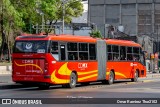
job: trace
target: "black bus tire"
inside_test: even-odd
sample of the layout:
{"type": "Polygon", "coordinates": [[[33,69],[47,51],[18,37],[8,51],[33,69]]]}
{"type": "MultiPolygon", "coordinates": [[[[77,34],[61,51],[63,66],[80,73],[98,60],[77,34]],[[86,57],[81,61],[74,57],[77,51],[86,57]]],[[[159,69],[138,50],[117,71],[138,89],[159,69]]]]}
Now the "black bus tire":
{"type": "Polygon", "coordinates": [[[134,78],[131,78],[132,83],[133,82],[137,82],[138,80],[138,72],[137,70],[134,74],[134,78]]]}
{"type": "Polygon", "coordinates": [[[113,84],[114,80],[114,75],[113,71],[110,71],[109,77],[108,81],[107,81],[109,85],[113,84]]]}
{"type": "Polygon", "coordinates": [[[75,88],[77,83],[77,76],[73,71],[70,76],[70,79],[69,84],[66,85],[67,88],[75,88]]]}

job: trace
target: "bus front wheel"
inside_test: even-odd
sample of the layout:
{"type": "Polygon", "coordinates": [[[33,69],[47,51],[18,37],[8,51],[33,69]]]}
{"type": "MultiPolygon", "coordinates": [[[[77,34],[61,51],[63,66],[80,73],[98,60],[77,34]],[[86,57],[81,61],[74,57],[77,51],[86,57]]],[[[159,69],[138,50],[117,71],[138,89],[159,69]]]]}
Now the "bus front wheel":
{"type": "Polygon", "coordinates": [[[134,78],[131,79],[132,82],[137,82],[138,80],[138,72],[137,70],[134,74],[134,78]]]}
{"type": "Polygon", "coordinates": [[[70,76],[70,80],[69,84],[66,85],[67,88],[72,88],[76,87],[77,80],[77,76],[73,71],[70,76]]]}

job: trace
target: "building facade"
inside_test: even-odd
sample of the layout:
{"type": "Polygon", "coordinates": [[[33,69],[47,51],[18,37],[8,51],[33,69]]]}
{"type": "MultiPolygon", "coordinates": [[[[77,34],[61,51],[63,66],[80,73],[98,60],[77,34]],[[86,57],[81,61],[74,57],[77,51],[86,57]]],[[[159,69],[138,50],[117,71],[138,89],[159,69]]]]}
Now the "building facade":
{"type": "MultiPolygon", "coordinates": [[[[96,24],[98,28],[106,38],[107,34],[106,29],[106,25],[111,25],[115,27],[122,26],[124,27],[124,33],[125,33],[131,36],[138,36],[136,37],[140,38],[141,42],[146,41],[147,38],[153,43],[149,44],[145,42],[145,48],[147,51],[148,49],[147,47],[150,45],[151,50],[149,50],[149,53],[159,52],[160,51],[159,47],[160,47],[159,43],[160,33],[160,0],[89,0],[88,3],[88,20],[96,24]],[[153,48],[154,46],[154,50],[153,48]]],[[[140,44],[144,44],[144,43],[142,43],[140,44]]]]}

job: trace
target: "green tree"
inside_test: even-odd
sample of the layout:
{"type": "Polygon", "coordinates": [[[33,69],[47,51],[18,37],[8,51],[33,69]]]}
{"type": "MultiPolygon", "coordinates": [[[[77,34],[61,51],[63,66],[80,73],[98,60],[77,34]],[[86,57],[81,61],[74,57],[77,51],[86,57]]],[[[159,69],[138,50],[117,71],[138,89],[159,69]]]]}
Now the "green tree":
{"type": "MultiPolygon", "coordinates": [[[[52,27],[53,28],[51,25],[53,25],[57,23],[57,21],[62,21],[63,11],[63,0],[11,0],[14,6],[22,16],[23,21],[25,22],[25,26],[23,27],[23,31],[28,32],[30,31],[29,27],[28,27],[30,24],[37,25],[35,24],[42,25],[42,21],[43,21],[43,25],[47,25],[48,24],[47,30],[44,32],[51,32],[50,28],[52,27]]],[[[64,11],[65,15],[64,19],[66,23],[70,23],[71,22],[73,17],[78,17],[82,15],[83,9],[83,5],[81,2],[81,0],[64,0],[65,2],[64,7],[64,11]]]]}
{"type": "MultiPolygon", "coordinates": [[[[52,24],[56,24],[58,20],[59,21],[63,21],[62,20],[63,14],[64,16],[64,19],[65,23],[71,23],[73,17],[78,17],[82,15],[83,11],[83,3],[82,5],[81,0],[64,0],[64,5],[63,4],[63,0],[42,0],[40,5],[40,9],[42,12],[43,14],[44,12],[44,19],[46,23],[48,20],[50,27],[52,24]],[[64,10],[64,14],[63,13],[63,8],[64,10]],[[64,8],[62,7],[64,6],[64,8]],[[50,8],[51,7],[53,8],[50,8]]],[[[50,32],[49,29],[48,32],[50,32]]],[[[55,34],[55,31],[54,32],[55,34]]]]}
{"type": "Polygon", "coordinates": [[[21,13],[21,18],[23,22],[24,26],[20,29],[24,32],[30,32],[30,30],[32,27],[31,23],[32,24],[40,23],[41,21],[41,17],[37,10],[38,8],[38,4],[39,0],[10,0],[15,9],[17,10],[20,15],[21,13]]]}
{"type": "MultiPolygon", "coordinates": [[[[82,5],[81,0],[65,0],[64,7],[65,18],[65,22],[70,23],[71,22],[73,17],[78,17],[82,15],[83,11],[83,3],[82,5]]],[[[63,12],[63,2],[62,1],[64,0],[56,0],[58,1],[57,4],[58,10],[56,14],[57,16],[57,20],[62,20],[63,12]]]]}
{"type": "Polygon", "coordinates": [[[91,37],[96,38],[102,38],[101,32],[98,30],[93,30],[91,31],[93,32],[89,33],[91,37]]]}
{"type": "MultiPolygon", "coordinates": [[[[1,0],[0,2],[1,6],[0,4],[1,11],[0,13],[1,19],[0,17],[1,23],[1,39],[2,41],[0,49],[0,60],[2,60],[3,53],[8,53],[6,54],[10,55],[12,49],[11,48],[12,45],[14,41],[13,42],[14,38],[15,35],[14,35],[24,24],[21,18],[21,14],[19,14],[19,13],[13,6],[10,1],[11,0],[1,0]]],[[[10,56],[9,57],[10,59],[10,56]]]]}
{"type": "MultiPolygon", "coordinates": [[[[48,22],[50,25],[57,23],[57,21],[63,20],[62,19],[62,0],[0,0],[0,29],[1,33],[0,34],[1,39],[0,54],[0,60],[3,58],[1,57],[4,52],[5,46],[7,46],[9,55],[12,53],[12,48],[11,48],[14,42],[15,38],[19,33],[24,32],[30,32],[30,30],[33,24],[34,25],[38,24],[41,25],[42,23],[42,17],[44,20],[44,24],[45,26],[48,22]]],[[[77,17],[81,15],[83,11],[83,5],[81,4],[81,0],[66,0],[66,3],[64,4],[65,8],[65,21],[66,23],[70,23],[73,17],[77,17]]],[[[47,32],[51,32],[51,30],[49,30],[50,27],[45,31],[47,32]]]]}

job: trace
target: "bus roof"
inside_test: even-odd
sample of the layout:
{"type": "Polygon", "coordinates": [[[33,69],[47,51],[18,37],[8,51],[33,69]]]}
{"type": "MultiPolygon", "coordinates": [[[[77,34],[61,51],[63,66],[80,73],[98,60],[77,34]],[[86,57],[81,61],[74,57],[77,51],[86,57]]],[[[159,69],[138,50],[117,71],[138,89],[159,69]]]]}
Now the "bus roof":
{"type": "MultiPolygon", "coordinates": [[[[75,35],[63,34],[59,35],[51,34],[46,35],[40,34],[25,34],[23,35],[22,33],[22,36],[19,36],[15,39],[18,40],[49,40],[60,41],[75,42],[85,42],[92,43],[96,43],[97,40],[100,40],[100,38],[93,38],[89,36],[79,36],[75,35]]],[[[114,45],[128,46],[132,46],[141,47],[140,44],[136,43],[132,41],[125,40],[109,39],[105,39],[107,44],[114,45]]]]}
{"type": "Polygon", "coordinates": [[[106,40],[107,44],[114,45],[128,46],[130,46],[141,47],[141,45],[137,43],[133,42],[135,41],[122,40],[112,39],[108,39],[106,40]]]}
{"type": "Polygon", "coordinates": [[[50,40],[61,41],[76,42],[89,42],[91,43],[94,42],[92,43],[96,42],[97,39],[100,39],[98,38],[96,39],[89,36],[79,36],[75,35],[77,36],[64,34],[62,35],[57,35],[53,34],[45,35],[36,35],[32,34],[34,35],[28,35],[28,36],[26,35],[22,36],[24,35],[20,36],[19,36],[15,39],[18,40],[50,40]]]}

